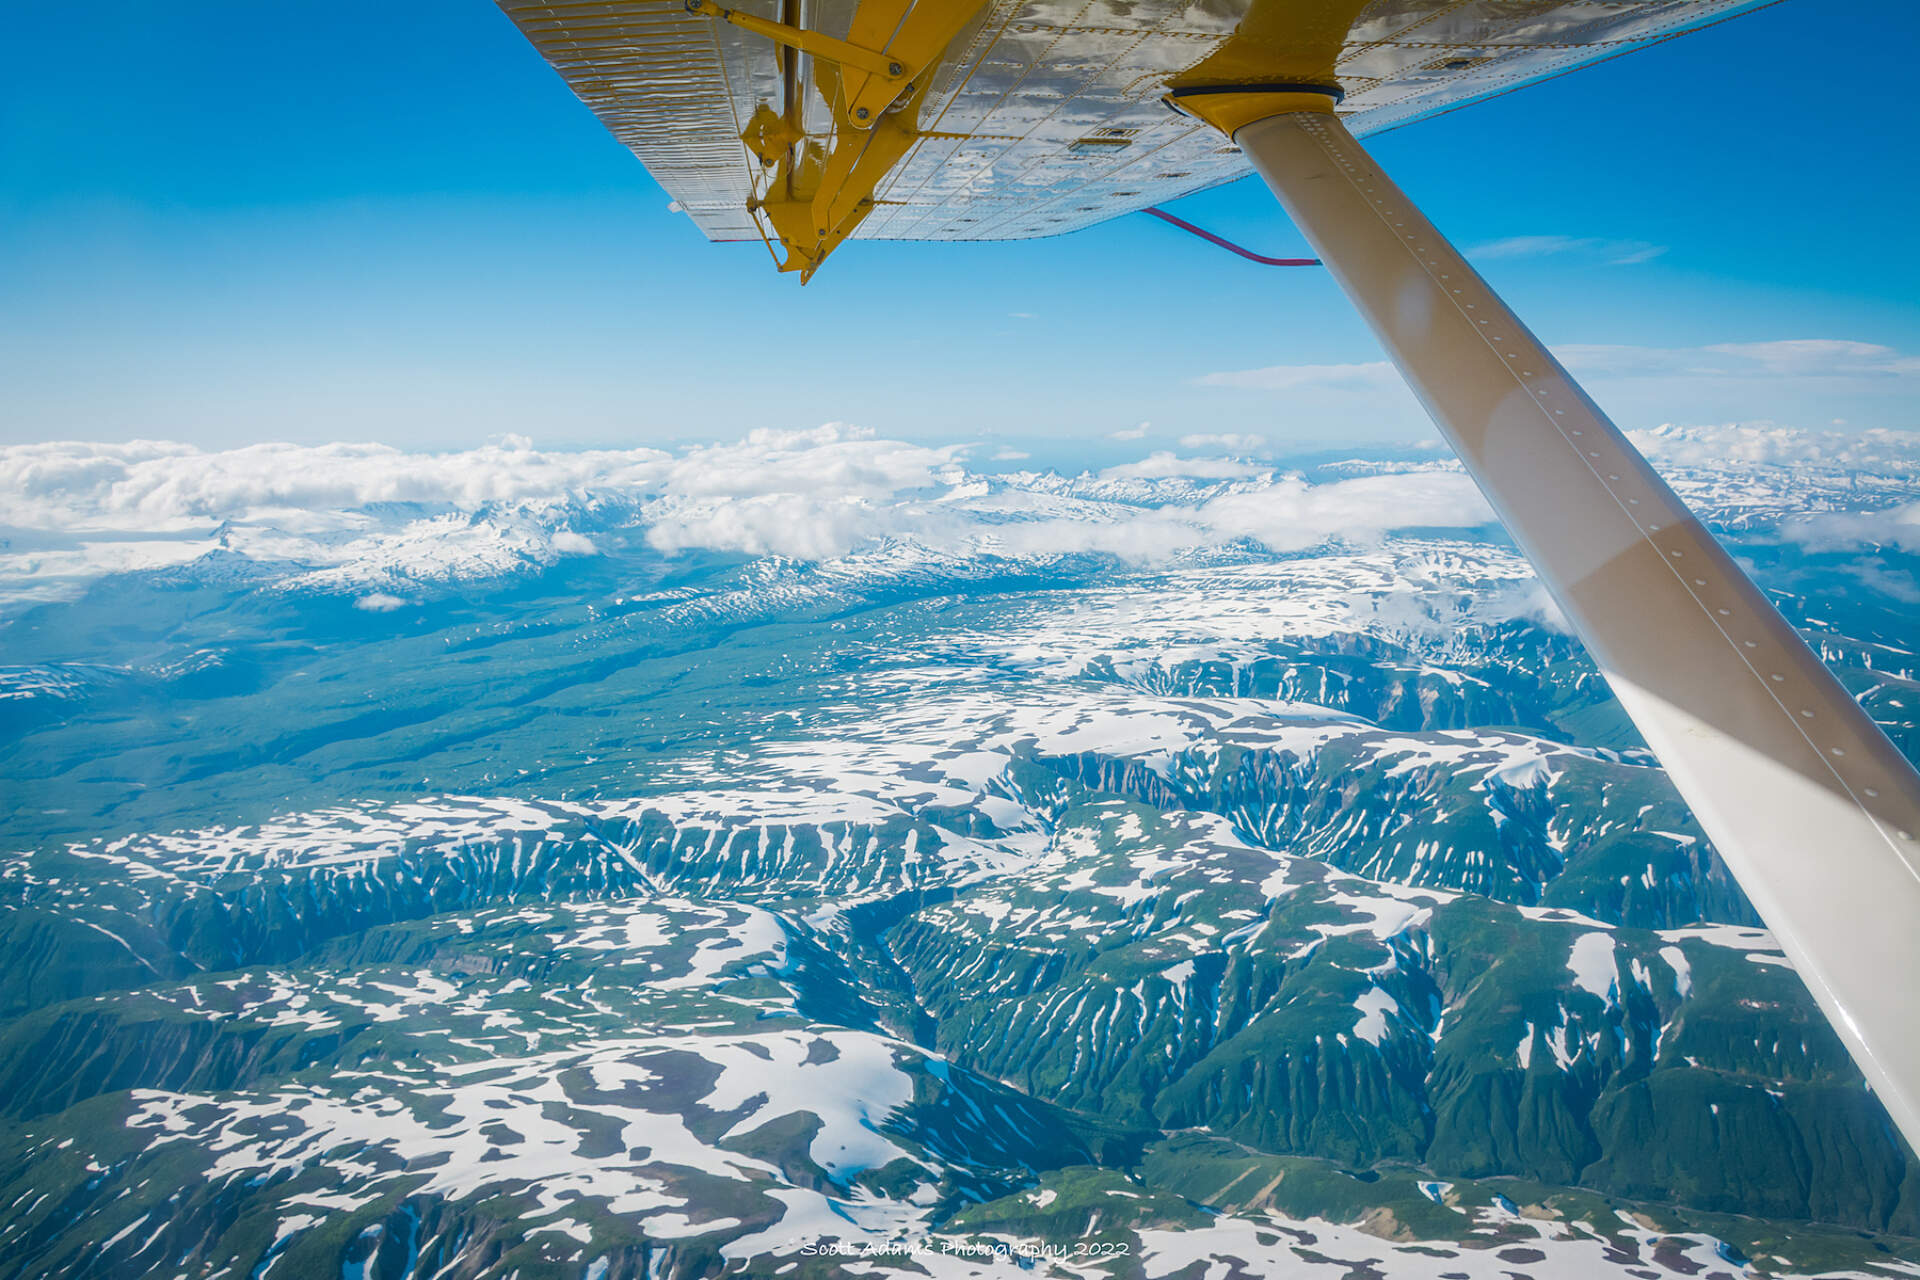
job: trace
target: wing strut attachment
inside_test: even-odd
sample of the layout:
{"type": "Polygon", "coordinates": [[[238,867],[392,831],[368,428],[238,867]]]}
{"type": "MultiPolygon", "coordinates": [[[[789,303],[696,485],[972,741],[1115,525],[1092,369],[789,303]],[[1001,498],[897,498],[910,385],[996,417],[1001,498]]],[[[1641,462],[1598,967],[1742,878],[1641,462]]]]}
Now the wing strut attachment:
{"type": "MultiPolygon", "coordinates": [[[[1726,552],[1548,351],[1360,146],[1334,113],[1332,97],[1274,93],[1268,112],[1243,97],[1224,124],[1355,303],[1543,580],[1911,1145],[1920,1148],[1920,830],[1920,776],[1726,552]]],[[[1217,98],[1179,104],[1206,119],[1217,98]]]]}
{"type": "MultiPolygon", "coordinates": [[[[685,0],[685,9],[691,14],[716,18],[764,37],[779,45],[833,61],[845,68],[863,71],[888,83],[904,85],[909,70],[904,63],[886,53],[868,49],[815,31],[726,8],[707,0],[685,0]]],[[[869,112],[859,117],[863,121],[868,118],[869,112]]]]}
{"type": "MultiPolygon", "coordinates": [[[[977,17],[987,0],[858,0],[845,39],[721,6],[712,0],[682,0],[687,13],[733,25],[767,39],[779,53],[783,88],[782,109],[763,101],[757,105],[740,137],[763,170],[746,207],[770,247],[776,238],[786,251],[779,270],[799,272],[803,284],[873,210],[879,184],[923,137],[918,118],[948,45],[977,17]],[[831,139],[811,138],[806,131],[795,58],[797,51],[812,56],[811,82],[832,113],[831,139]]],[[[797,18],[797,4],[782,13],[797,18]]]]}

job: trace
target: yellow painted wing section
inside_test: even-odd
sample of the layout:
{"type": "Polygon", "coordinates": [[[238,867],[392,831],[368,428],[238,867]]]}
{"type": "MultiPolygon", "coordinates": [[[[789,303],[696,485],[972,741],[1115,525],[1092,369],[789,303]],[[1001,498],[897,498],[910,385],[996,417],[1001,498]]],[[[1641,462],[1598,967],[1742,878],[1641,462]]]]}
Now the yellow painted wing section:
{"type": "MultiPolygon", "coordinates": [[[[1016,239],[1066,232],[1246,175],[1248,165],[1222,135],[1165,105],[1169,84],[1218,55],[1246,19],[1254,0],[978,0],[743,0],[730,7],[743,16],[885,51],[899,14],[944,6],[970,16],[890,113],[858,126],[841,107],[854,100],[840,67],[728,21],[690,13],[684,0],[599,0],[577,3],[496,2],[710,239],[805,240],[807,271],[842,237],[945,240],[1016,239]],[[841,148],[838,201],[817,199],[820,172],[841,148]],[[742,139],[759,114],[758,156],[742,139]],[[844,185],[861,154],[867,161],[853,187],[844,185]],[[784,237],[768,214],[783,213],[784,237]]],[[[1346,126],[1363,137],[1671,38],[1773,0],[1376,0],[1361,7],[1334,59],[1346,126]]]]}

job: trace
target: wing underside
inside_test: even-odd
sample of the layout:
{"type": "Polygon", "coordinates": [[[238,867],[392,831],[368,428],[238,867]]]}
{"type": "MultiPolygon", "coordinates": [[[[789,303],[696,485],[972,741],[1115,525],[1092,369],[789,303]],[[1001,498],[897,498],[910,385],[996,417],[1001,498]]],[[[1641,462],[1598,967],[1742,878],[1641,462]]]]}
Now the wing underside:
{"type": "MultiPolygon", "coordinates": [[[[1216,130],[1166,106],[1167,84],[1218,51],[1248,12],[1250,0],[993,0],[982,5],[927,72],[910,147],[871,187],[871,206],[847,238],[933,240],[1021,239],[1067,232],[1246,175],[1249,166],[1216,130]]],[[[762,106],[797,115],[803,135],[829,142],[841,126],[820,90],[820,63],[752,30],[689,12],[684,0],[497,1],[615,137],[629,147],[709,239],[748,240],[779,236],[752,208],[775,176],[741,139],[762,106]]],[[[1345,125],[1366,136],[1641,48],[1771,2],[1750,0],[1377,0],[1360,11],[1335,62],[1345,125]]],[[[860,0],[742,0],[738,12],[843,39],[855,28],[860,0]]]]}

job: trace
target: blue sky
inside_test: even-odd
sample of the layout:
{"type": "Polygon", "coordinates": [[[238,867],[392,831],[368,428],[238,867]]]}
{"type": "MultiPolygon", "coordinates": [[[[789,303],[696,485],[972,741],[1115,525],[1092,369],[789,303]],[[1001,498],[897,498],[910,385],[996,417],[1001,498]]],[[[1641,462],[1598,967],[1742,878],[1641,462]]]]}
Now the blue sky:
{"type": "MultiPolygon", "coordinates": [[[[0,442],[161,437],[220,447],[256,440],[374,439],[415,448],[457,448],[509,431],[550,446],[659,443],[845,420],[900,438],[1054,440],[1134,455],[1200,433],[1256,434],[1288,447],[1428,438],[1414,402],[1378,370],[1379,349],[1322,272],[1258,269],[1139,215],[1058,240],[986,245],[850,244],[804,292],[754,245],[708,246],[491,5],[473,0],[122,3],[11,13],[0,95],[0,442]],[[1108,441],[1145,420],[1146,436],[1108,441]]],[[[1373,140],[1380,159],[1549,342],[1574,348],[1597,396],[1627,427],[1769,418],[1791,425],[1920,428],[1920,266],[1911,250],[1916,106],[1904,85],[1920,42],[1920,12],[1900,0],[1790,0],[1725,26],[1373,140]]],[[[1180,213],[1272,253],[1301,243],[1263,188],[1252,180],[1181,202],[1180,213]]]]}

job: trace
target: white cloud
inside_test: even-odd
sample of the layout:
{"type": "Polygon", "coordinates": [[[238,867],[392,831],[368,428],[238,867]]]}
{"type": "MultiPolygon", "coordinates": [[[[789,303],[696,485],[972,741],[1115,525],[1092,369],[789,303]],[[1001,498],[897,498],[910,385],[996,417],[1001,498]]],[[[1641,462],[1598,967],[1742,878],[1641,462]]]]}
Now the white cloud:
{"type": "Polygon", "coordinates": [[[778,555],[805,560],[826,560],[843,556],[860,543],[885,533],[889,523],[885,513],[855,499],[777,493],[747,496],[678,513],[668,513],[654,522],[647,534],[648,543],[663,551],[702,549],[740,552],[751,555],[778,555]]]}
{"type": "MultiPolygon", "coordinates": [[[[215,453],[169,442],[35,444],[0,448],[0,508],[9,527],[76,534],[139,531],[188,534],[226,525],[253,526],[312,539],[371,533],[384,522],[367,511],[388,504],[410,505],[418,516],[520,503],[570,503],[605,495],[669,502],[668,519],[747,527],[758,517],[717,518],[720,509],[742,499],[777,506],[792,530],[784,540],[775,526],[750,541],[784,553],[803,554],[835,540],[824,531],[846,527],[846,503],[886,501],[902,491],[931,487],[960,451],[878,440],[856,429],[831,424],[811,431],[754,433],[742,441],[697,447],[676,455],[660,450],[543,452],[518,436],[459,453],[411,454],[377,444],[265,444],[215,453]]],[[[594,555],[594,543],[576,530],[558,529],[547,540],[556,555],[594,555]]]]}
{"type": "MultiPolygon", "coordinates": [[[[933,447],[834,426],[803,432],[759,432],[739,441],[668,451],[545,452],[512,437],[463,453],[412,455],[373,445],[267,445],[212,454],[172,443],[26,445],[0,450],[0,508],[9,524],[0,547],[0,606],[59,597],[105,574],[179,566],[218,550],[213,566],[263,585],[347,594],[371,611],[417,603],[443,585],[539,572],[563,560],[643,544],[665,553],[704,550],[825,562],[882,545],[941,558],[1098,552],[1143,561],[1250,540],[1284,553],[1335,541],[1373,543],[1397,528],[1478,528],[1493,517],[1464,472],[1447,460],[1343,464],[1322,484],[1243,459],[1161,452],[1094,474],[969,472],[961,463],[966,446],[933,447]]],[[[1920,432],[1805,432],[1757,422],[1634,432],[1634,439],[1704,512],[1820,546],[1919,545],[1920,432]]],[[[1253,446],[1258,437],[1195,433],[1185,445],[1253,446]]],[[[1808,356],[1803,349],[1768,354],[1787,365],[1808,356]]]]}
{"type": "MultiPolygon", "coordinates": [[[[1250,540],[1280,552],[1303,550],[1334,540],[1362,544],[1376,543],[1393,529],[1413,527],[1472,529],[1494,518],[1470,480],[1455,467],[1441,467],[1315,484],[1296,474],[1194,488],[1178,471],[1159,477],[1188,499],[1153,508],[1118,507],[1073,518],[1043,518],[978,526],[955,526],[934,533],[956,549],[970,548],[1015,555],[1110,554],[1135,562],[1152,561],[1189,550],[1250,540]]],[[[1114,479],[1112,472],[1102,472],[1102,481],[1114,479]]]]}
{"type": "Polygon", "coordinates": [[[61,442],[0,447],[0,495],[4,495],[4,522],[12,527],[66,531],[176,530],[279,511],[311,513],[357,509],[387,502],[474,508],[486,503],[560,497],[581,490],[644,488],[662,483],[675,459],[660,450],[540,452],[511,437],[505,442],[458,453],[412,454],[378,444],[337,443],[319,446],[264,444],[216,453],[172,442],[137,441],[121,444],[61,442]]]}
{"type": "Polygon", "coordinates": [[[1567,251],[1581,243],[1581,239],[1563,235],[1526,235],[1509,237],[1468,247],[1464,252],[1467,256],[1489,259],[1551,255],[1567,251]]]}
{"type": "Polygon", "coordinates": [[[1654,429],[1630,431],[1627,436],[1652,460],[1665,466],[1723,469],[1730,464],[1769,466],[1816,466],[1849,470],[1869,469],[1882,473],[1900,474],[1920,468],[1920,433],[1875,429],[1855,431],[1810,431],[1767,422],[1683,426],[1665,425],[1654,429]]]}
{"type": "Polygon", "coordinates": [[[172,538],[107,538],[37,539],[7,533],[0,537],[0,607],[13,608],[67,598],[95,579],[112,574],[148,572],[186,564],[204,555],[212,546],[206,541],[183,541],[172,538]]]}
{"type": "Polygon", "coordinates": [[[1708,346],[1703,350],[1731,361],[1734,373],[1744,373],[1755,367],[1780,376],[1862,376],[1909,377],[1920,373],[1920,357],[1908,356],[1883,345],[1850,340],[1798,339],[1708,346]]]}
{"type": "Polygon", "coordinates": [[[1636,427],[1675,421],[1705,423],[1770,420],[1825,425],[1838,418],[1884,427],[1920,426],[1920,358],[1881,344],[1848,339],[1806,338],[1744,343],[1722,343],[1688,347],[1579,345],[1556,348],[1556,353],[1622,424],[1636,427]]]}
{"type": "Polygon", "coordinates": [[[1468,248],[1464,254],[1472,259],[1489,260],[1572,254],[1603,259],[1611,265],[1635,265],[1653,260],[1667,252],[1667,247],[1643,241],[1547,234],[1508,237],[1468,248]]]}
{"type": "Polygon", "coordinates": [[[1216,448],[1239,454],[1251,453],[1265,448],[1267,441],[1265,437],[1257,434],[1210,433],[1201,433],[1182,436],[1179,441],[1181,448],[1192,449],[1216,448]]]}
{"type": "MultiPolygon", "coordinates": [[[[1804,338],[1661,348],[1620,344],[1568,344],[1553,352],[1623,427],[1646,427],[1675,420],[1702,423],[1770,419],[1826,424],[1837,418],[1887,427],[1909,427],[1920,423],[1920,357],[1885,345],[1848,339],[1804,338]]],[[[1286,365],[1208,373],[1196,379],[1196,385],[1272,394],[1286,424],[1360,420],[1398,424],[1402,432],[1417,432],[1428,418],[1387,362],[1326,365],[1286,365]]]]}
{"type": "Polygon", "coordinates": [[[934,448],[872,438],[871,433],[832,424],[809,432],[756,431],[741,442],[697,447],[677,458],[668,469],[659,500],[650,510],[649,543],[665,551],[700,548],[826,560],[844,554],[860,542],[887,532],[891,505],[903,494],[931,490],[956,477],[960,446],[934,448]]]}
{"type": "Polygon", "coordinates": [[[1402,384],[1400,374],[1388,361],[1348,364],[1283,365],[1248,370],[1207,373],[1194,381],[1199,385],[1262,391],[1370,391],[1399,388],[1402,384]]]}
{"type": "Polygon", "coordinates": [[[805,495],[830,494],[833,499],[884,499],[905,489],[924,488],[935,483],[936,473],[952,466],[959,450],[953,447],[935,448],[875,439],[871,432],[838,424],[831,424],[809,431],[755,431],[739,442],[707,445],[691,449],[668,463],[661,487],[668,493],[701,499],[782,494],[805,495]]]}
{"type": "MultiPolygon", "coordinates": [[[[1910,500],[1920,485],[1920,433],[1879,429],[1848,431],[1796,429],[1769,422],[1664,427],[1627,434],[1691,504],[1740,527],[1772,528],[1781,537],[1819,551],[1890,547],[1920,551],[1920,504],[1910,500]]],[[[1856,567],[1852,574],[1896,595],[1885,574],[1856,567]]]]}
{"type": "Polygon", "coordinates": [[[1151,431],[1151,423],[1143,420],[1131,428],[1123,429],[1108,433],[1107,439],[1117,441],[1136,441],[1144,438],[1151,431]]]}
{"type": "Polygon", "coordinates": [[[1687,348],[1662,348],[1620,345],[1578,344],[1554,348],[1555,354],[1571,372],[1610,378],[1685,377],[1748,380],[1759,378],[1851,380],[1904,380],[1920,374],[1920,359],[1879,344],[1837,339],[1797,339],[1759,342],[1716,344],[1687,348]]]}
{"type": "MultiPolygon", "coordinates": [[[[12,527],[0,556],[0,600],[14,603],[69,594],[105,573],[180,566],[216,551],[260,585],[348,594],[370,612],[402,608],[439,586],[538,572],[569,556],[595,555],[631,536],[667,554],[694,549],[827,561],[887,540],[911,541],[938,555],[1107,553],[1143,560],[1248,539],[1289,550],[1336,538],[1369,541],[1397,523],[1460,527],[1484,522],[1485,511],[1457,471],[1430,468],[1316,485],[1247,461],[1164,452],[1093,475],[1024,474],[994,477],[967,472],[958,460],[966,450],[881,439],[849,427],[828,426],[809,432],[757,432],[743,440],[681,450],[549,452],[513,436],[462,453],[410,454],[370,444],[264,445],[215,453],[166,442],[34,445],[0,449],[0,505],[12,527]]],[[[1256,437],[1214,436],[1207,443],[1251,446],[1256,437]]]]}
{"type": "MultiPolygon", "coordinates": [[[[1912,574],[1903,574],[1889,568],[1876,557],[1866,557],[1845,566],[1845,571],[1869,591],[1911,604],[1920,604],[1920,584],[1912,574]]],[[[1911,541],[1901,544],[1908,550],[1914,549],[1911,541]]]]}
{"type": "Polygon", "coordinates": [[[402,596],[408,586],[533,572],[566,557],[598,554],[596,541],[577,527],[581,518],[640,520],[654,545],[667,549],[695,546],[812,558],[839,555],[887,524],[876,514],[903,492],[939,486],[961,450],[884,441],[852,428],[831,424],[809,432],[757,432],[744,440],[672,453],[656,449],[547,453],[512,435],[459,453],[412,454],[375,444],[266,444],[214,453],[171,442],[35,444],[0,448],[0,519],[11,532],[0,556],[0,594],[17,602],[69,594],[105,573],[164,567],[222,548],[258,564],[279,564],[282,585],[402,596]]]}
{"type": "MultiPolygon", "coordinates": [[[[1553,348],[1554,355],[1574,374],[1599,379],[1671,378],[1749,380],[1758,378],[1892,381],[1920,376],[1920,359],[1879,344],[1833,339],[1796,339],[1672,348],[1609,344],[1569,344],[1553,348]]],[[[1390,363],[1382,361],[1356,364],[1275,366],[1248,370],[1211,372],[1195,380],[1200,385],[1262,391],[1364,391],[1399,385],[1400,376],[1390,363]]]]}
{"type": "Polygon", "coordinates": [[[1028,459],[1032,456],[1028,452],[1011,448],[1001,448],[991,455],[991,461],[1018,461],[1028,459]]]}
{"type": "Polygon", "coordinates": [[[1275,550],[1290,551],[1318,545],[1332,535],[1351,541],[1376,541],[1391,529],[1415,527],[1472,528],[1494,521],[1494,516],[1470,478],[1457,469],[1439,468],[1362,477],[1314,486],[1298,477],[1287,477],[1268,487],[1231,493],[1209,500],[1197,513],[1204,525],[1227,537],[1250,537],[1275,550]]]}
{"type": "MultiPolygon", "coordinates": [[[[1789,522],[1781,527],[1784,536],[1815,551],[1892,547],[1907,551],[1920,551],[1920,502],[1876,511],[1820,513],[1789,522]]],[[[1909,579],[1899,579],[1881,567],[1875,586],[1886,591],[1888,581],[1904,581],[1907,599],[1913,597],[1916,585],[1909,579]]]]}

